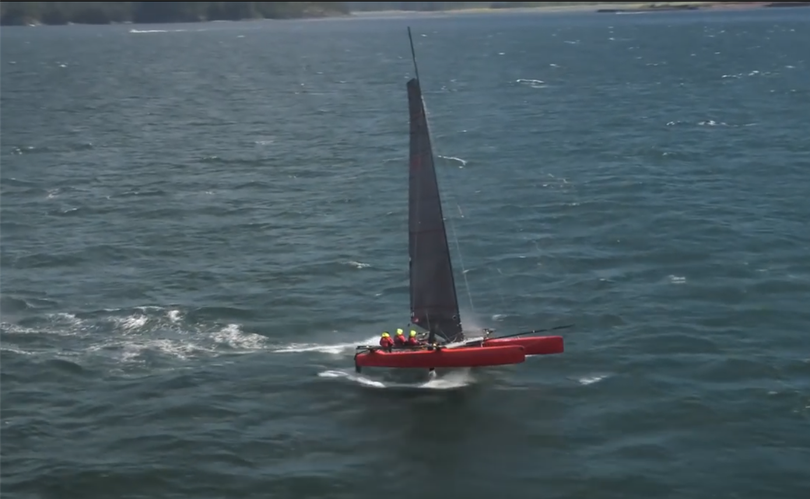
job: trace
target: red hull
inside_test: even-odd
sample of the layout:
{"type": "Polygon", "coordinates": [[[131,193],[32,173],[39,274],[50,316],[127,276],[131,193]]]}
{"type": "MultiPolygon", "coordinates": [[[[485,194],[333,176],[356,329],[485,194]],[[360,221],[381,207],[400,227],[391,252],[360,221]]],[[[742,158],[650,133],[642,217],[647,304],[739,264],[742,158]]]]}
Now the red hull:
{"type": "Polygon", "coordinates": [[[483,346],[489,348],[500,346],[522,346],[525,351],[525,355],[539,355],[558,354],[564,352],[564,344],[562,336],[550,336],[532,337],[522,337],[506,338],[500,339],[496,338],[484,340],[483,346]]]}
{"type": "Polygon", "coordinates": [[[525,359],[525,352],[523,346],[513,344],[511,345],[495,346],[483,348],[479,346],[463,348],[428,350],[403,350],[390,352],[379,350],[358,353],[355,357],[356,367],[421,368],[425,369],[436,368],[450,368],[477,367],[501,365],[522,363],[525,359]]]}

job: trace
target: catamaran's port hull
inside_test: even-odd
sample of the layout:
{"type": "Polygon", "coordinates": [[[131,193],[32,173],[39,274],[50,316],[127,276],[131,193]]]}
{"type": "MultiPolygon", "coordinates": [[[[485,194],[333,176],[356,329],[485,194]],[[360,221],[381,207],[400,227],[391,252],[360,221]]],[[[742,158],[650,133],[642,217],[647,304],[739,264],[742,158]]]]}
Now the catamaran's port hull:
{"type": "Polygon", "coordinates": [[[564,352],[564,342],[562,336],[544,336],[534,337],[529,336],[525,337],[518,337],[498,339],[499,338],[487,339],[483,341],[483,347],[490,348],[500,346],[523,346],[526,355],[540,355],[559,354],[564,352]]]}
{"type": "Polygon", "coordinates": [[[423,369],[442,368],[480,367],[513,364],[525,362],[525,348],[519,345],[504,345],[502,346],[457,348],[449,349],[445,348],[432,350],[411,350],[393,351],[373,350],[356,354],[355,359],[356,367],[417,368],[423,369]]]}

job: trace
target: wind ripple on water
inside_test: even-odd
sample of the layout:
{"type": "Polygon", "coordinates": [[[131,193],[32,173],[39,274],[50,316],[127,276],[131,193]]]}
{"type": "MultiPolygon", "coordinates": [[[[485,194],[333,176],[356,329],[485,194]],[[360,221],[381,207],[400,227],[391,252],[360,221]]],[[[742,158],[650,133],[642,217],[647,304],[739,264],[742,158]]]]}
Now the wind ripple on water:
{"type": "Polygon", "coordinates": [[[615,497],[797,498],[808,488],[806,423],[810,414],[806,297],[810,292],[808,189],[806,21],[799,9],[762,9],[756,13],[680,13],[627,16],[506,14],[423,18],[417,43],[448,225],[465,327],[493,326],[504,333],[571,322],[564,355],[530,359],[520,366],[427,376],[352,370],[354,348],[407,323],[407,118],[404,87],[410,67],[403,19],[211,24],[156,30],[108,26],[2,29],[2,255],[0,354],[3,414],[2,496],[39,497],[413,497],[615,497]]]}

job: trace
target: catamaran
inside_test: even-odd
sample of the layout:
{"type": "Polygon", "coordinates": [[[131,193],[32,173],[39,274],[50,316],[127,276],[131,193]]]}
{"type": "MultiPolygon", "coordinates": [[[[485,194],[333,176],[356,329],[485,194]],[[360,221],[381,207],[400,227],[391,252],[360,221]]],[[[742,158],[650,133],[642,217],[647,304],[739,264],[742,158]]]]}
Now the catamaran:
{"type": "Polygon", "coordinates": [[[462,328],[455,284],[432,148],[411,31],[408,27],[411,51],[414,67],[414,77],[406,83],[410,121],[409,182],[409,220],[410,296],[411,324],[427,333],[427,340],[418,346],[387,349],[377,346],[359,346],[354,357],[357,373],[364,367],[411,368],[423,369],[480,367],[523,363],[527,355],[559,354],[565,350],[562,336],[534,336],[538,333],[571,327],[567,325],[493,338],[493,330],[484,328],[477,337],[466,338],[462,328]]]}

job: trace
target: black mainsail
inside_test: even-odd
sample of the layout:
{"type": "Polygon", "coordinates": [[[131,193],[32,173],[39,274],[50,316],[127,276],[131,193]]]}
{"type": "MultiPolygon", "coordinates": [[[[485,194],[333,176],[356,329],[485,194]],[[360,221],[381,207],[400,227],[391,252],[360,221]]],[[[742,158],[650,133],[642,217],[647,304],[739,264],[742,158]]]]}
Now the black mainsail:
{"type": "Polygon", "coordinates": [[[414,56],[415,77],[407,82],[410,123],[409,193],[409,234],[411,322],[429,332],[429,341],[434,342],[437,335],[448,342],[460,341],[463,337],[456,291],[431,143],[422,94],[411,37],[411,49],[414,56]]]}

